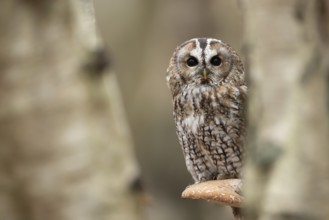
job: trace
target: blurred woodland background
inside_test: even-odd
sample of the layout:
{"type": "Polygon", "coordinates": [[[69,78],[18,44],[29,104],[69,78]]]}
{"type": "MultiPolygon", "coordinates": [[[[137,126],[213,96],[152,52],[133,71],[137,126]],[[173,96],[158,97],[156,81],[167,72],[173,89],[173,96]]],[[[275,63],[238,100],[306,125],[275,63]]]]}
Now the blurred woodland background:
{"type": "Polygon", "coordinates": [[[246,194],[249,219],[321,219],[328,220],[329,186],[329,134],[329,88],[329,0],[242,0],[238,1],[218,0],[69,0],[65,1],[39,0],[1,0],[0,6],[0,220],[149,220],[194,220],[233,219],[230,208],[201,201],[181,200],[180,195],[184,188],[193,182],[185,167],[184,159],[175,132],[170,94],[165,82],[165,72],[170,58],[176,46],[190,38],[201,37],[213,37],[227,42],[237,50],[245,61],[249,88],[248,121],[248,158],[246,168],[246,194]]]}
{"type": "Polygon", "coordinates": [[[214,0],[171,0],[167,1],[155,0],[128,0],[124,1],[116,0],[96,0],[95,7],[98,25],[101,33],[110,51],[113,67],[117,75],[134,141],[138,161],[141,167],[143,179],[146,189],[152,195],[152,203],[148,210],[150,219],[205,219],[213,219],[223,212],[227,215],[223,219],[231,219],[230,208],[197,201],[185,201],[179,198],[182,190],[193,181],[186,169],[184,160],[176,134],[172,114],[172,107],[170,94],[165,82],[165,72],[172,54],[176,46],[191,38],[198,37],[210,37],[221,39],[240,51],[242,36],[242,22],[241,12],[238,6],[238,1],[214,0]]]}

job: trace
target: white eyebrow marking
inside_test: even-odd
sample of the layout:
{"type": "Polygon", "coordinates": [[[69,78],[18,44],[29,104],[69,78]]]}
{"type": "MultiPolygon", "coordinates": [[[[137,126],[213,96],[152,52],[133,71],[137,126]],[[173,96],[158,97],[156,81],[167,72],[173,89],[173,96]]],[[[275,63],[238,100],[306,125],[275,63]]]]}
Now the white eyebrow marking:
{"type": "Polygon", "coordinates": [[[198,59],[200,63],[201,61],[202,63],[202,49],[201,49],[199,41],[195,38],[196,39],[193,39],[196,44],[196,48],[192,50],[191,49],[190,55],[198,59]]]}
{"type": "Polygon", "coordinates": [[[210,59],[217,54],[217,51],[213,49],[210,48],[211,42],[215,41],[216,42],[221,43],[221,41],[219,40],[214,39],[210,38],[207,39],[207,44],[205,50],[205,60],[206,62],[210,60],[208,59],[210,59]]]}

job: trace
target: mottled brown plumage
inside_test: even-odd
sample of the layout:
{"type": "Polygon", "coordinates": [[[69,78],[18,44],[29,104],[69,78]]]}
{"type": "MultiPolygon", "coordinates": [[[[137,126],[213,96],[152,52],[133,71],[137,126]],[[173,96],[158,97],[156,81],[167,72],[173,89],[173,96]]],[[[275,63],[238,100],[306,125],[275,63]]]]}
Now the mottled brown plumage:
{"type": "Polygon", "coordinates": [[[237,53],[228,45],[216,39],[204,38],[196,38],[185,42],[176,49],[171,59],[167,72],[166,80],[172,94],[174,110],[174,117],[176,124],[177,134],[182,147],[188,171],[190,172],[195,182],[200,182],[215,179],[240,178],[243,160],[245,132],[245,101],[247,93],[247,88],[245,82],[243,65],[237,53]]]}

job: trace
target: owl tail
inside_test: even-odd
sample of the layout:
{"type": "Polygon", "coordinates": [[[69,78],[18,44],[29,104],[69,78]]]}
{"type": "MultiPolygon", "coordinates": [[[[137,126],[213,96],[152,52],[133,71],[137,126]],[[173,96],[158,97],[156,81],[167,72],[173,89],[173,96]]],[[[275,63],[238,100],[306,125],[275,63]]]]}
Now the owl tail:
{"type": "Polygon", "coordinates": [[[242,210],[241,208],[231,207],[233,212],[234,218],[237,220],[243,220],[245,219],[243,215],[242,210]]]}

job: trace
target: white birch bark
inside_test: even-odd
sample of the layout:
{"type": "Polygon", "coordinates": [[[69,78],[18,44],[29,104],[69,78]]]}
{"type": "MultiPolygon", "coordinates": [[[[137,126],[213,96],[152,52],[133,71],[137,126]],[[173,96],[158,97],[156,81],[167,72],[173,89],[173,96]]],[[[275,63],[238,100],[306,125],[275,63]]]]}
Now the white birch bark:
{"type": "Polygon", "coordinates": [[[96,220],[112,219],[117,220],[134,220],[141,219],[137,196],[131,188],[138,175],[138,168],[133,152],[129,131],[122,107],[115,75],[106,68],[108,60],[101,41],[97,34],[94,17],[93,0],[50,1],[22,0],[1,0],[0,5],[0,170],[0,219],[9,220],[96,220]]]}
{"type": "Polygon", "coordinates": [[[329,101],[328,34],[328,23],[329,3],[325,0],[306,1],[302,0],[243,0],[245,31],[245,38],[249,80],[249,142],[248,146],[249,156],[246,171],[246,190],[245,195],[248,202],[248,219],[329,219],[329,162],[328,158],[329,152],[329,101]]]}

